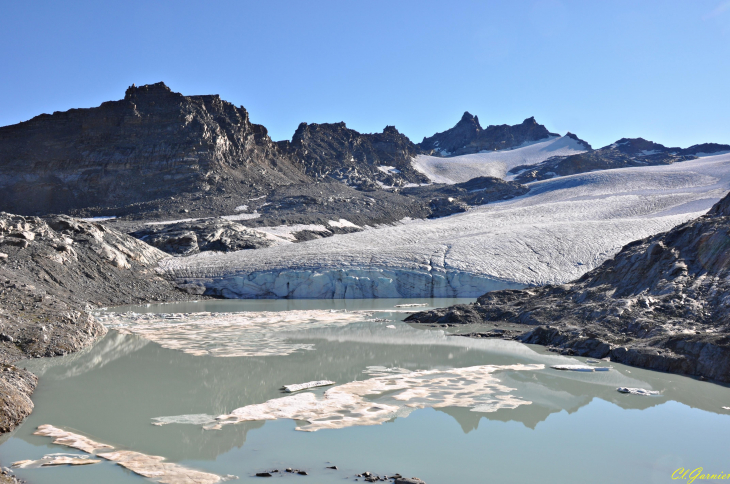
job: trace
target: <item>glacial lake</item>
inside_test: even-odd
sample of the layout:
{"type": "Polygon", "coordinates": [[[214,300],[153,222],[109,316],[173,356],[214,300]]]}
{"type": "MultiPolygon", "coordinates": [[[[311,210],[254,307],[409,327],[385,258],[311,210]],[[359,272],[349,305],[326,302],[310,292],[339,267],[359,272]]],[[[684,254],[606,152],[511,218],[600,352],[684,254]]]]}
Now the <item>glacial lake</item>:
{"type": "MultiPolygon", "coordinates": [[[[18,429],[0,442],[0,465],[57,453],[88,455],[83,451],[52,443],[52,437],[33,435],[39,426],[49,424],[114,447],[164,458],[183,467],[214,474],[239,476],[230,482],[268,482],[255,473],[290,468],[307,471],[308,476],[278,472],[270,480],[297,483],[365,482],[355,475],[367,471],[380,475],[417,476],[429,484],[480,483],[669,483],[678,467],[718,474],[730,471],[730,401],[730,389],[717,384],[605,362],[594,366],[612,366],[608,371],[581,372],[552,370],[555,364],[585,364],[586,358],[562,357],[539,347],[498,339],[472,339],[447,334],[469,328],[425,328],[401,322],[413,308],[395,307],[405,304],[427,304],[422,308],[444,306],[467,300],[444,299],[372,300],[238,300],[189,302],[114,308],[119,312],[134,311],[135,316],[107,316],[106,323],[118,325],[91,348],[67,357],[29,360],[18,363],[39,375],[39,384],[33,396],[35,411],[18,429]],[[282,405],[254,406],[293,395],[321,418],[229,421],[215,429],[215,417],[247,406],[246,419],[260,411],[283,413],[282,405]],[[336,384],[293,394],[282,393],[281,386],[327,379],[336,384]],[[644,388],[662,393],[658,397],[618,393],[616,387],[644,388]],[[184,315],[158,320],[157,313],[203,313],[192,325],[184,315]],[[353,405],[368,409],[363,412],[353,411],[353,405]]],[[[17,475],[35,484],[152,482],[108,460],[94,465],[14,469],[17,475]]]]}

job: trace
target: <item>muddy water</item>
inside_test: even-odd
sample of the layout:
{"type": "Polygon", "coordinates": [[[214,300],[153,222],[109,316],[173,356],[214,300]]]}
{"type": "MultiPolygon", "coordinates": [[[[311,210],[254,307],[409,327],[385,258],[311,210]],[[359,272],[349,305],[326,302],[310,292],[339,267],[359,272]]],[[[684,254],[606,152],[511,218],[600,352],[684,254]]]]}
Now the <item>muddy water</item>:
{"type": "MultiPolygon", "coordinates": [[[[607,372],[565,372],[549,368],[554,364],[584,363],[586,359],[562,357],[533,346],[499,340],[478,340],[449,335],[442,330],[418,328],[401,322],[408,308],[395,308],[402,303],[423,303],[433,307],[454,304],[455,300],[215,301],[118,308],[155,318],[155,313],[246,312],[246,319],[204,334],[183,330],[187,315],[169,319],[175,330],[156,342],[148,329],[160,321],[145,319],[146,337],[139,336],[129,318],[109,317],[106,322],[132,334],[121,334],[114,329],[91,349],[68,357],[27,361],[22,364],[40,375],[33,414],[0,447],[0,464],[58,453],[86,454],[32,434],[40,425],[49,424],[124,450],[165,457],[167,461],[198,471],[240,477],[232,482],[260,482],[254,473],[289,467],[308,471],[309,476],[274,474],[274,479],[321,483],[351,481],[364,471],[422,477],[428,484],[559,482],[563,483],[672,482],[672,472],[681,467],[719,474],[730,472],[730,410],[730,389],[711,383],[614,364],[607,372]],[[381,420],[347,410],[339,412],[351,419],[343,428],[321,428],[313,433],[305,431],[309,422],[287,418],[245,421],[205,431],[205,419],[289,396],[281,392],[280,386],[317,380],[333,380],[336,385],[309,391],[317,402],[324,402],[329,388],[350,398],[355,380],[372,390],[374,378],[385,378],[384,384],[402,383],[403,389],[360,394],[358,402],[394,411],[381,420]],[[242,340],[262,348],[263,356],[212,356],[240,346],[242,340]],[[618,386],[660,391],[662,396],[650,397],[617,393],[618,386]],[[305,311],[308,318],[289,318],[282,324],[280,311],[305,311]],[[194,414],[199,421],[152,426],[162,416],[179,423],[194,414]],[[261,320],[272,320],[271,334],[262,334],[261,320]],[[313,322],[311,311],[321,311],[323,323],[313,322]],[[188,346],[209,353],[189,354],[188,346]]],[[[111,461],[91,465],[17,469],[15,473],[33,483],[132,483],[146,480],[111,461]]]]}

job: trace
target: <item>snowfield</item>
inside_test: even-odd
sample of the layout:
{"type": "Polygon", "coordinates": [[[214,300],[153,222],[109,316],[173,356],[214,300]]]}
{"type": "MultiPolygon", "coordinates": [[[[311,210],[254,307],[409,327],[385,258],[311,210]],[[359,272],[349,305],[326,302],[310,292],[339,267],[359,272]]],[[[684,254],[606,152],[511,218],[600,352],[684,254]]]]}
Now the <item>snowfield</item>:
{"type": "Polygon", "coordinates": [[[456,156],[447,158],[422,155],[418,155],[413,163],[414,168],[425,175],[434,183],[444,183],[451,184],[464,182],[479,176],[490,176],[500,178],[512,179],[514,175],[507,175],[508,170],[521,165],[535,165],[553,156],[566,156],[586,152],[585,148],[571,137],[553,137],[513,149],[456,156]]]}
{"type": "Polygon", "coordinates": [[[730,153],[668,165],[599,171],[535,182],[527,194],[514,199],[473,208],[467,212],[433,220],[409,220],[400,224],[300,243],[232,253],[202,253],[191,257],[164,259],[160,269],[182,282],[201,284],[227,297],[258,298],[264,297],[317,298],[402,297],[474,297],[494,289],[569,282],[613,256],[626,243],[664,231],[704,213],[730,189],[730,153]]]}

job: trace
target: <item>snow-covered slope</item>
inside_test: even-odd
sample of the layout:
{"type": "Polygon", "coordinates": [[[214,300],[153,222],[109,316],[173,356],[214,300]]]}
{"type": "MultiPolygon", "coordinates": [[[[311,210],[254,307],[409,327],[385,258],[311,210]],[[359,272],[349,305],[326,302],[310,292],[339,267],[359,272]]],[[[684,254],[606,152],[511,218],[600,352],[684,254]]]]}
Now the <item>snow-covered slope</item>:
{"type": "Polygon", "coordinates": [[[412,164],[416,170],[424,174],[434,183],[446,183],[450,184],[464,182],[479,176],[489,176],[504,178],[510,169],[522,165],[535,165],[553,156],[567,156],[587,151],[579,141],[567,136],[562,137],[553,137],[510,150],[493,151],[450,157],[446,158],[423,155],[418,155],[412,164]]]}
{"type": "Polygon", "coordinates": [[[567,282],[578,277],[613,255],[626,243],[663,231],[702,214],[730,189],[730,153],[669,165],[620,169],[580,174],[533,183],[527,195],[507,201],[481,206],[464,213],[438,219],[409,221],[401,224],[303,243],[222,254],[202,254],[190,257],[166,259],[160,267],[178,279],[201,283],[227,297],[369,297],[478,296],[491,289],[523,285],[567,282]]]}

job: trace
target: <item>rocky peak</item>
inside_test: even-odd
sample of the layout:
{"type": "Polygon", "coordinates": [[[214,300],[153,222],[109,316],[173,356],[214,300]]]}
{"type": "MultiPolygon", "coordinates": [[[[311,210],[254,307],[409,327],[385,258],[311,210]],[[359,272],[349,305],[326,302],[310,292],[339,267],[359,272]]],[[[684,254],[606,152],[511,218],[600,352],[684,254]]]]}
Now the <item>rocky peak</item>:
{"type": "Polygon", "coordinates": [[[334,123],[313,124],[300,123],[291,141],[279,142],[280,148],[302,162],[306,174],[315,178],[334,178],[357,188],[370,189],[377,187],[377,182],[390,186],[401,186],[408,183],[420,183],[427,182],[425,176],[415,171],[411,165],[412,158],[421,151],[404,135],[393,126],[386,126],[382,133],[364,134],[348,128],[344,122],[334,123]]]}
{"type": "Polygon", "coordinates": [[[183,96],[179,93],[175,93],[163,82],[160,82],[152,84],[144,85],[138,87],[134,84],[128,88],[125,93],[125,100],[133,100],[138,98],[148,97],[163,96],[169,94],[175,94],[181,97],[183,96]]]}
{"type": "Polygon", "coordinates": [[[482,128],[477,117],[465,112],[461,119],[453,128],[426,138],[418,145],[421,149],[434,155],[447,156],[475,153],[486,150],[490,151],[514,148],[526,142],[535,141],[558,135],[550,132],[532,117],[526,119],[520,124],[511,126],[507,125],[490,125],[486,129],[482,128]]]}
{"type": "Polygon", "coordinates": [[[576,141],[581,145],[588,151],[592,150],[592,149],[591,145],[587,142],[581,139],[576,135],[570,132],[567,132],[565,136],[566,137],[570,138],[576,141]]]}
{"type": "Polygon", "coordinates": [[[685,149],[680,150],[680,153],[684,155],[713,154],[730,151],[730,145],[725,144],[711,143],[703,143],[701,144],[697,144],[685,149]]]}
{"type": "Polygon", "coordinates": [[[465,126],[472,127],[478,131],[483,130],[479,122],[478,117],[473,115],[467,111],[465,111],[460,120],[456,126],[465,126]]]}
{"type": "Polygon", "coordinates": [[[612,149],[628,155],[647,156],[647,155],[670,152],[677,152],[681,150],[678,148],[668,148],[663,145],[641,138],[623,138],[610,145],[603,149],[612,149]]]}

